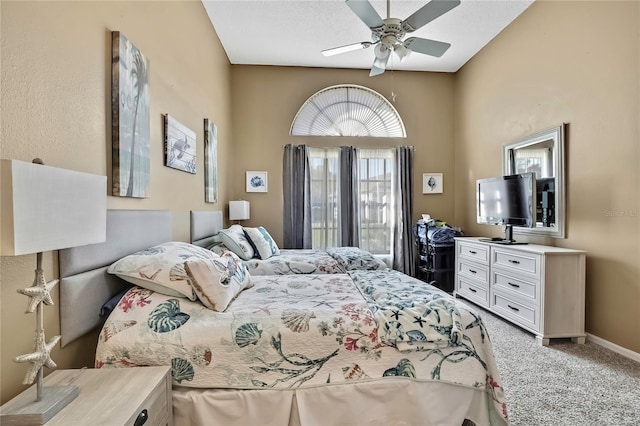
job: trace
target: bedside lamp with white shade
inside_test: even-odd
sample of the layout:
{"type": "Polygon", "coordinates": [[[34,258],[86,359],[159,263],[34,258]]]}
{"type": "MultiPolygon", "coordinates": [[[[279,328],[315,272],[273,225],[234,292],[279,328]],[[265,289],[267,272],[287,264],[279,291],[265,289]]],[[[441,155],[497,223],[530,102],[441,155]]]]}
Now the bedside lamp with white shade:
{"type": "Polygon", "coordinates": [[[0,424],[44,424],[76,397],[79,393],[77,386],[61,386],[43,387],[43,366],[55,369],[56,365],[49,355],[61,337],[55,335],[47,343],[44,330],[44,305],[54,305],[50,293],[59,280],[46,282],[42,268],[42,252],[103,242],[106,238],[106,214],[107,184],[106,177],[46,166],[38,158],[31,163],[20,161],[2,159],[1,164],[1,199],[2,207],[0,256],[15,256],[36,253],[36,266],[34,282],[31,286],[17,291],[29,297],[26,313],[36,312],[36,334],[33,352],[16,357],[15,362],[31,364],[22,384],[32,384],[35,380],[37,385],[2,406],[0,424]]]}
{"type": "Polygon", "coordinates": [[[229,201],[229,220],[237,220],[237,221],[250,219],[250,202],[243,200],[237,201],[229,201]]]}

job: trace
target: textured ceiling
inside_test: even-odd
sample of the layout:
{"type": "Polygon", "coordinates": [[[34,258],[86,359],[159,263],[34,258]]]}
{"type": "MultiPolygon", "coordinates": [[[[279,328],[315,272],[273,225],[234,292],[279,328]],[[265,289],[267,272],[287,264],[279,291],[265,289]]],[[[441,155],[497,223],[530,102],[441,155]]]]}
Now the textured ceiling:
{"type": "MultiPolygon", "coordinates": [[[[374,57],[373,48],[354,51],[330,57],[323,56],[320,50],[371,40],[371,32],[342,0],[264,0],[260,1],[246,0],[225,1],[217,0],[203,0],[204,6],[232,64],[269,65],[367,69],[371,67],[374,57]]],[[[530,5],[534,0],[463,0],[460,5],[404,38],[415,36],[447,42],[453,44],[440,59],[413,52],[401,62],[394,54],[386,69],[423,71],[455,72],[461,67],[530,5]]],[[[428,1],[396,0],[390,2],[391,17],[405,19],[428,1]]],[[[387,18],[387,1],[370,1],[382,18],[387,18]]]]}

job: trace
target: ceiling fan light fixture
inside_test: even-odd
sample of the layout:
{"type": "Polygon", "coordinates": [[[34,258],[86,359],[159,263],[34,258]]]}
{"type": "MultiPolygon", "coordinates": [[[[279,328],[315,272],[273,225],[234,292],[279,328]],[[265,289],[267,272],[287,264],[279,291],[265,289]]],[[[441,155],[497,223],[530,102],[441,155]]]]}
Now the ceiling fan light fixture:
{"type": "Polygon", "coordinates": [[[400,43],[394,47],[394,51],[397,55],[401,61],[410,54],[411,51],[404,46],[404,44],[400,43]]]}
{"type": "Polygon", "coordinates": [[[376,59],[380,59],[380,60],[384,59],[386,63],[386,59],[389,55],[389,50],[387,46],[382,43],[377,43],[374,49],[374,54],[376,59]]]}

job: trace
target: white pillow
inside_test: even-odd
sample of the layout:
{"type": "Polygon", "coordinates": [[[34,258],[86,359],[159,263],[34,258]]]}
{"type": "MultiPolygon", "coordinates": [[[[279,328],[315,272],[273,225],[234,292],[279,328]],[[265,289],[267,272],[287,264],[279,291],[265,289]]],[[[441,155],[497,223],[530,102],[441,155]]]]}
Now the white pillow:
{"type": "Polygon", "coordinates": [[[219,231],[220,238],[225,246],[243,260],[248,260],[254,257],[255,253],[253,247],[247,239],[243,230],[242,226],[236,224],[228,228],[219,231]]]}
{"type": "Polygon", "coordinates": [[[190,278],[191,285],[198,298],[208,308],[222,313],[234,298],[242,291],[253,286],[249,272],[245,264],[232,252],[228,252],[224,255],[211,259],[189,260],[185,262],[185,269],[190,278]]]}
{"type": "Polygon", "coordinates": [[[167,242],[132,254],[120,259],[112,264],[107,271],[131,283],[156,292],[175,297],[186,297],[194,301],[198,298],[189,283],[189,278],[184,268],[184,261],[195,259],[213,259],[216,255],[204,248],[182,242],[167,242]]]}
{"type": "Polygon", "coordinates": [[[249,228],[245,227],[244,231],[252,244],[255,248],[259,257],[262,259],[266,259],[272,256],[281,254],[278,247],[273,239],[264,227],[260,226],[256,228],[249,228]]]}

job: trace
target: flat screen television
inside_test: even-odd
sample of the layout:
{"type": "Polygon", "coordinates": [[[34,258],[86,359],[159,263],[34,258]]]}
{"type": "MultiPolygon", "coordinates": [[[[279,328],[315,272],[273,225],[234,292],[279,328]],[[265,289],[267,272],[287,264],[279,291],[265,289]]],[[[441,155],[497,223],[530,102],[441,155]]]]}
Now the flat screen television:
{"type": "Polygon", "coordinates": [[[476,183],[476,194],[477,224],[501,225],[505,227],[505,238],[492,238],[490,241],[505,244],[518,244],[513,238],[513,226],[526,227],[534,227],[536,223],[536,185],[535,172],[479,179],[476,183]]]}

